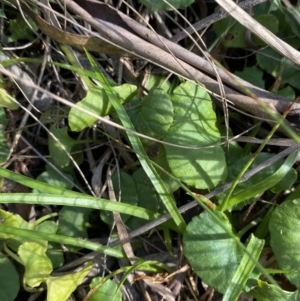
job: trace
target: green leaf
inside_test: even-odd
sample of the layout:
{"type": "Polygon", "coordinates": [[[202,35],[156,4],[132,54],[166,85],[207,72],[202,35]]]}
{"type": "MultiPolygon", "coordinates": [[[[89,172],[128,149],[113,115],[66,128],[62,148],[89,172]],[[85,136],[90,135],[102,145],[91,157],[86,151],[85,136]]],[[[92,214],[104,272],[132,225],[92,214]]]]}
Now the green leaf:
{"type": "Polygon", "coordinates": [[[270,243],[278,263],[279,267],[288,272],[285,275],[289,280],[292,283],[298,288],[300,287],[300,272],[298,268],[300,261],[300,255],[299,251],[300,245],[300,222],[299,218],[300,214],[300,199],[295,199],[293,200],[287,200],[275,208],[270,218],[269,227],[271,238],[270,243]]]}
{"type": "Polygon", "coordinates": [[[47,295],[47,301],[66,301],[72,293],[87,275],[90,271],[94,263],[90,262],[80,271],[75,273],[73,273],[58,277],[49,277],[47,280],[47,288],[48,286],[47,295]]]}
{"type": "Polygon", "coordinates": [[[31,28],[35,31],[38,31],[38,27],[36,25],[32,20],[33,19],[27,18],[26,21],[31,25],[30,29],[29,27],[21,15],[19,13],[17,19],[11,19],[9,22],[9,29],[11,33],[9,36],[8,40],[9,42],[13,42],[19,40],[26,40],[33,41],[35,37],[31,28]]]}
{"type": "MultiPolygon", "coordinates": [[[[0,18],[5,18],[6,20],[6,16],[5,13],[3,9],[0,9],[0,18]]],[[[4,299],[3,298],[3,300],[4,300],[4,299]]],[[[6,300],[5,299],[5,301],[6,301],[6,300]]]]}
{"type": "MultiPolygon", "coordinates": [[[[61,248],[61,244],[51,242],[47,242],[47,246],[48,245],[46,254],[50,259],[52,263],[54,269],[62,266],[64,262],[64,253],[61,248]]],[[[40,232],[55,234],[58,230],[58,224],[53,221],[47,221],[47,220],[37,225],[36,230],[40,232]]],[[[67,248],[71,249],[71,246],[67,248]]]]}
{"type": "Polygon", "coordinates": [[[127,135],[130,142],[144,170],[148,176],[173,219],[175,223],[178,227],[180,231],[184,231],[186,225],[175,203],[174,199],[168,192],[164,184],[158,174],[156,170],[149,159],[147,154],[142,144],[140,139],[132,133],[135,129],[127,113],[124,108],[121,104],[119,99],[115,93],[105,77],[101,72],[97,66],[95,62],[86,50],[86,54],[96,73],[99,81],[103,83],[103,87],[106,93],[115,109],[118,116],[123,126],[128,129],[127,135]]]}
{"type": "MultiPolygon", "coordinates": [[[[128,114],[131,119],[134,126],[137,131],[143,134],[159,140],[164,136],[169,129],[173,121],[173,105],[167,93],[162,89],[152,89],[147,96],[144,97],[140,103],[136,102],[134,107],[132,107],[127,110],[128,114]]],[[[152,144],[155,142],[143,139],[146,144],[152,144]]]]}
{"type": "Polygon", "coordinates": [[[9,149],[6,142],[5,137],[5,130],[7,123],[6,115],[4,110],[1,106],[0,108],[0,164],[4,163],[7,161],[7,157],[9,153],[9,149]]]}
{"type": "MultiPolygon", "coordinates": [[[[161,88],[167,93],[168,93],[171,86],[170,82],[168,80],[167,81],[165,76],[156,74],[150,74],[150,76],[145,85],[145,88],[149,91],[154,88],[161,88]]],[[[141,85],[144,78],[144,76],[142,76],[138,78],[141,82],[141,85]]]]}
{"type": "Polygon", "coordinates": [[[246,67],[242,70],[244,71],[236,71],[235,74],[236,75],[241,78],[256,86],[264,89],[263,73],[258,67],[254,66],[250,67],[246,67]]]}
{"type": "MultiPolygon", "coordinates": [[[[247,29],[231,17],[226,18],[214,23],[213,27],[217,35],[222,38],[222,44],[227,48],[245,48],[248,46],[247,41],[245,38],[246,36],[247,29]]],[[[260,15],[252,17],[273,33],[277,33],[278,29],[278,21],[276,17],[272,15],[268,14],[260,14],[260,15]]],[[[258,46],[264,46],[263,42],[259,39],[256,36],[252,35],[252,41],[258,46]]]]}
{"type": "MultiPolygon", "coordinates": [[[[95,87],[88,90],[87,95],[80,101],[77,104],[78,107],[85,109],[97,115],[101,116],[105,116],[109,114],[113,110],[113,106],[112,106],[102,88],[95,87]]],[[[78,132],[89,126],[93,125],[98,119],[88,114],[84,113],[73,107],[69,113],[68,119],[69,125],[72,131],[78,132]]],[[[122,103],[126,102],[132,98],[136,94],[137,88],[135,85],[125,84],[120,86],[112,88],[119,97],[122,103]]]]}
{"type": "Polygon", "coordinates": [[[264,241],[259,239],[252,235],[251,234],[250,240],[247,246],[246,251],[243,256],[238,268],[235,273],[228,288],[227,289],[225,294],[222,301],[234,301],[238,299],[243,290],[245,285],[256,265],[258,261],[262,251],[264,245],[264,241]]]}
{"type": "MultiPolygon", "coordinates": [[[[169,176],[161,170],[157,168],[156,167],[157,171],[169,192],[171,194],[175,191],[180,187],[180,183],[169,176]]],[[[157,155],[154,159],[153,161],[166,171],[171,174],[173,174],[172,173],[168,164],[166,156],[166,152],[165,148],[161,146],[157,155]]]]}
{"type": "MultiPolygon", "coordinates": [[[[112,176],[112,181],[117,202],[119,198],[119,193],[121,198],[121,202],[125,204],[136,205],[138,204],[138,197],[137,192],[136,185],[134,181],[131,176],[124,172],[120,171],[120,182],[119,179],[118,172],[115,171],[112,176]]],[[[111,212],[108,212],[102,211],[100,216],[103,221],[109,224],[112,224],[114,220],[112,215],[111,212]]],[[[130,217],[130,215],[122,214],[121,213],[122,221],[125,223],[130,217]]]]}
{"type": "Polygon", "coordinates": [[[293,100],[296,98],[295,91],[289,86],[286,87],[278,91],[277,94],[290,99],[293,100]]]}
{"type": "Polygon", "coordinates": [[[98,286],[95,291],[95,286],[96,288],[97,284],[102,282],[103,278],[99,277],[95,277],[92,281],[90,285],[90,288],[94,290],[92,295],[86,300],[89,301],[97,301],[101,300],[110,301],[120,301],[122,300],[122,296],[120,292],[116,283],[109,279],[104,282],[99,286],[98,286]]]}
{"type": "MultiPolygon", "coordinates": [[[[143,185],[139,183],[136,183],[136,187],[138,198],[138,203],[140,207],[154,211],[154,212],[159,210],[159,201],[157,195],[150,186],[143,185]]],[[[148,222],[144,220],[136,217],[131,217],[128,221],[127,219],[126,225],[130,230],[134,230],[142,226],[148,222]]]]}
{"type": "MultiPolygon", "coordinates": [[[[121,104],[127,103],[129,101],[135,96],[137,92],[137,88],[135,85],[127,84],[122,84],[124,85],[120,85],[111,87],[114,92],[117,96],[121,104]]],[[[102,116],[108,115],[109,112],[108,112],[104,115],[102,116]]],[[[112,104],[110,103],[109,103],[110,105],[112,104]]],[[[112,105],[111,108],[113,108],[112,105]]]]}
{"type": "MultiPolygon", "coordinates": [[[[213,110],[210,97],[204,89],[190,82],[187,82],[177,87],[171,97],[174,108],[174,121],[163,140],[170,143],[185,146],[194,146],[201,147],[215,144],[220,142],[220,134],[216,126],[216,116],[213,110]]],[[[166,152],[166,158],[173,175],[189,185],[199,189],[214,188],[217,184],[226,179],[227,173],[226,162],[224,152],[220,146],[215,146],[210,148],[196,149],[189,149],[166,145],[164,145],[166,152]]]]}
{"type": "Polygon", "coordinates": [[[164,11],[175,10],[167,4],[169,3],[170,4],[177,9],[184,9],[186,8],[194,2],[194,0],[170,0],[166,1],[160,0],[139,0],[139,2],[147,7],[152,10],[157,10],[164,11]]]}
{"type": "Polygon", "coordinates": [[[296,301],[300,300],[300,294],[298,290],[294,292],[285,291],[280,288],[279,286],[271,285],[266,282],[259,280],[257,281],[257,285],[255,288],[251,293],[251,295],[255,297],[257,301],[296,301]]]}
{"type": "Polygon", "coordinates": [[[10,109],[11,110],[15,110],[19,109],[19,106],[17,102],[12,100],[16,100],[11,96],[9,95],[7,91],[3,88],[0,87],[0,106],[6,108],[10,109]]]}
{"type": "MultiPolygon", "coordinates": [[[[62,171],[60,172],[63,174],[70,180],[70,182],[65,179],[53,169],[46,166],[46,168],[47,170],[40,174],[37,178],[38,181],[41,181],[49,184],[53,186],[59,187],[65,189],[72,189],[73,185],[71,184],[73,181],[73,179],[71,175],[66,173],[62,171]]],[[[33,194],[34,193],[40,192],[37,190],[33,190],[33,194]]]]}
{"type": "Polygon", "coordinates": [[[238,245],[236,241],[232,236],[233,234],[231,225],[226,215],[221,212],[215,211],[214,214],[219,220],[219,224],[207,211],[203,213],[199,216],[194,218],[188,225],[185,233],[183,237],[183,246],[184,254],[187,258],[196,274],[200,277],[202,281],[216,289],[221,293],[225,293],[239,265],[244,252],[238,245]]]}
{"type": "MultiPolygon", "coordinates": [[[[279,22],[277,18],[274,15],[270,14],[261,14],[263,15],[254,16],[254,19],[257,21],[267,29],[273,33],[275,34],[278,32],[279,22]]],[[[251,36],[251,37],[254,44],[258,47],[262,47],[266,45],[265,43],[256,36],[254,35],[251,36]]]]}
{"type": "MultiPolygon", "coordinates": [[[[111,107],[105,94],[101,88],[96,88],[96,87],[88,90],[86,96],[80,101],[76,105],[80,108],[86,109],[92,113],[102,116],[111,109],[111,107]]],[[[72,131],[78,132],[83,130],[83,129],[92,125],[98,120],[94,117],[81,111],[74,107],[72,107],[69,112],[68,121],[70,127],[72,131]]]]}
{"type": "Polygon", "coordinates": [[[48,142],[49,146],[49,150],[51,158],[52,158],[57,166],[61,168],[65,167],[70,164],[70,159],[67,153],[67,152],[70,154],[72,147],[78,143],[79,142],[69,137],[67,128],[66,127],[58,129],[55,125],[51,125],[50,129],[51,133],[55,136],[60,143],[56,142],[49,134],[48,142]],[[63,146],[65,150],[62,148],[63,146]]]}
{"type": "Polygon", "coordinates": [[[257,61],[260,67],[264,70],[270,74],[275,78],[280,78],[281,85],[288,84],[296,88],[300,87],[297,79],[300,75],[300,71],[299,70],[292,61],[283,57],[274,50],[269,47],[260,50],[257,55],[257,61]]]}
{"type": "MultiPolygon", "coordinates": [[[[0,219],[2,220],[1,225],[11,227],[25,229],[34,229],[35,225],[33,223],[29,223],[24,220],[20,215],[11,213],[0,209],[0,219]]],[[[12,249],[16,251],[19,248],[20,244],[25,243],[23,242],[27,241],[17,235],[7,235],[4,233],[0,233],[0,238],[6,240],[7,245],[12,249]]]]}
{"type": "Polygon", "coordinates": [[[19,280],[19,276],[14,265],[11,262],[4,254],[0,252],[0,280],[1,278],[0,285],[0,300],[3,301],[14,301],[18,293],[20,287],[19,280]]]}
{"type": "Polygon", "coordinates": [[[73,237],[76,237],[84,239],[88,237],[86,225],[88,221],[89,215],[92,211],[94,209],[90,208],[70,207],[65,206],[60,210],[59,215],[59,222],[58,233],[62,235],[73,237]]]}
{"type": "Polygon", "coordinates": [[[18,251],[18,255],[19,255],[24,265],[25,269],[24,279],[25,283],[31,287],[35,287],[39,286],[43,282],[45,282],[48,278],[53,269],[51,261],[46,254],[46,248],[35,242],[26,242],[20,246],[18,251]]]}

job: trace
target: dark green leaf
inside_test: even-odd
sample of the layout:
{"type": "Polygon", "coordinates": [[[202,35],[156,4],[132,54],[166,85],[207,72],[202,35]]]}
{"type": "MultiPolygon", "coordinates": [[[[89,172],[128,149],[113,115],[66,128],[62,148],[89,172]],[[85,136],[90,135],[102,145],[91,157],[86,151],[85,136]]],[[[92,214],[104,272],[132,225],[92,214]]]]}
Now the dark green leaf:
{"type": "Polygon", "coordinates": [[[4,254],[0,253],[0,280],[1,278],[0,285],[0,300],[3,301],[14,301],[18,293],[20,287],[19,280],[18,272],[17,272],[15,267],[8,258],[4,254]]]}
{"type": "Polygon", "coordinates": [[[292,283],[298,288],[300,287],[300,270],[297,268],[300,264],[300,251],[299,253],[300,245],[300,199],[296,199],[292,200],[288,200],[276,207],[271,216],[269,224],[271,239],[270,243],[277,260],[279,267],[287,272],[285,275],[289,280],[292,283]]]}

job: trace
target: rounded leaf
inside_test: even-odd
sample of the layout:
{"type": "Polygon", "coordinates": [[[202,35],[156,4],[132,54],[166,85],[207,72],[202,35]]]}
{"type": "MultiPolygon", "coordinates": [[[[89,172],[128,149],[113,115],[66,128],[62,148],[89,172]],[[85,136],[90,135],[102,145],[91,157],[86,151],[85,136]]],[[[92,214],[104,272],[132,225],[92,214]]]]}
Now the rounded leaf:
{"type": "Polygon", "coordinates": [[[232,228],[225,214],[215,211],[214,214],[219,221],[219,223],[209,214],[206,211],[199,216],[193,218],[186,228],[186,232],[183,237],[183,241],[184,253],[196,273],[205,283],[219,291],[220,293],[224,293],[229,285],[242,258],[243,252],[233,237],[232,228]],[[221,223],[224,227],[220,226],[221,223]]]}
{"type": "Polygon", "coordinates": [[[220,142],[220,133],[216,125],[216,116],[212,106],[212,102],[207,92],[202,88],[190,82],[186,82],[175,89],[171,98],[174,108],[174,120],[169,130],[163,140],[170,143],[185,146],[193,146],[202,147],[211,145],[212,147],[208,148],[188,149],[174,146],[164,145],[166,152],[166,158],[173,175],[189,185],[200,189],[213,188],[220,182],[226,179],[227,171],[225,156],[223,149],[219,146],[212,146],[220,142]]]}

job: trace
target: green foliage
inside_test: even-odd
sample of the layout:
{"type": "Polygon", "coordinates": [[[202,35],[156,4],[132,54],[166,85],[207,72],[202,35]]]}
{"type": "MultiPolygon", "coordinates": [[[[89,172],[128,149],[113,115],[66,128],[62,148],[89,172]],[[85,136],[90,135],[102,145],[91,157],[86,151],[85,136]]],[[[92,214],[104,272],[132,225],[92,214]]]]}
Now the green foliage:
{"type": "MultiPolygon", "coordinates": [[[[168,94],[162,89],[156,89],[151,89],[148,95],[143,98],[141,102],[134,102],[132,107],[127,111],[130,118],[136,130],[141,133],[148,136],[159,140],[163,138],[168,131],[173,121],[173,105],[168,94]]],[[[142,141],[147,144],[153,144],[153,142],[145,139],[142,141]]]]}
{"type": "Polygon", "coordinates": [[[6,162],[9,151],[9,149],[5,140],[5,135],[4,137],[5,132],[5,128],[7,124],[7,120],[6,118],[4,109],[1,106],[0,108],[0,163],[4,163],[6,162]]]}
{"type": "Polygon", "coordinates": [[[13,42],[19,40],[23,40],[23,39],[27,40],[32,41],[35,37],[33,32],[32,29],[36,31],[38,30],[38,28],[34,22],[29,18],[29,19],[24,20],[23,16],[19,15],[18,15],[16,19],[11,19],[9,23],[10,24],[9,29],[10,31],[9,42],[13,42]],[[31,28],[27,27],[28,22],[30,24],[31,28]]]}
{"type": "Polygon", "coordinates": [[[298,245],[300,240],[299,237],[300,224],[299,220],[300,208],[300,199],[293,199],[283,202],[282,204],[275,208],[270,219],[269,227],[271,238],[270,243],[280,268],[282,268],[286,273],[285,275],[299,290],[300,286],[300,274],[297,268],[300,262],[299,249],[298,245]]]}
{"type": "MultiPolygon", "coordinates": [[[[133,205],[137,205],[138,203],[138,196],[135,183],[131,176],[123,172],[117,173],[119,172],[115,172],[112,176],[112,181],[117,202],[119,199],[124,203],[130,204],[133,205]]],[[[101,214],[101,219],[107,223],[111,225],[114,221],[112,214],[104,211],[102,211],[101,214]]],[[[123,222],[126,222],[130,217],[130,215],[125,215],[123,214],[121,215],[123,222]]]]}
{"type": "MultiPolygon", "coordinates": [[[[98,116],[105,116],[112,112],[113,107],[111,103],[102,88],[94,87],[89,89],[86,96],[82,100],[77,103],[77,108],[82,108],[98,116]]],[[[89,126],[93,125],[97,120],[97,118],[81,111],[76,108],[71,108],[68,119],[71,130],[78,132],[89,126]]],[[[124,103],[131,99],[136,93],[136,86],[125,84],[119,87],[111,87],[118,96],[121,102],[124,103]]]]}
{"type": "Polygon", "coordinates": [[[120,301],[122,300],[122,296],[115,282],[114,282],[109,279],[105,281],[100,277],[95,277],[92,282],[91,281],[90,287],[93,291],[92,295],[86,300],[89,301],[96,301],[100,300],[113,301],[120,301]]]}
{"type": "Polygon", "coordinates": [[[216,116],[212,107],[212,103],[208,94],[204,89],[192,83],[187,82],[177,87],[173,92],[171,98],[174,108],[174,120],[169,130],[163,139],[163,141],[179,146],[164,145],[166,153],[166,159],[173,175],[182,181],[191,186],[201,189],[210,188],[214,188],[217,184],[226,179],[227,174],[227,170],[224,153],[221,147],[212,145],[220,143],[220,133],[216,126],[216,116]],[[187,146],[192,147],[187,150],[186,148],[181,148],[180,146],[186,147],[187,146]],[[213,146],[209,148],[201,148],[201,147],[213,146]]]}
{"type": "Polygon", "coordinates": [[[159,0],[139,0],[140,3],[153,10],[158,10],[163,11],[174,10],[174,8],[179,9],[183,9],[187,7],[193,3],[195,1],[193,0],[171,0],[167,1],[159,0]]]}
{"type": "MultiPolygon", "coordinates": [[[[86,54],[94,71],[81,70],[62,64],[58,66],[80,74],[88,88],[86,96],[70,111],[64,126],[57,119],[49,128],[58,141],[49,135],[48,144],[51,160],[69,181],[65,179],[48,166],[36,179],[28,178],[0,167],[0,175],[33,189],[32,193],[0,194],[0,203],[19,203],[53,207],[56,211],[30,224],[18,215],[1,209],[0,214],[0,280],[0,300],[7,301],[16,299],[19,288],[19,274],[5,252],[22,265],[25,271],[21,281],[27,289],[47,289],[47,301],[66,301],[91,270],[93,264],[89,262],[77,272],[69,272],[61,276],[50,276],[53,271],[64,264],[64,255],[61,245],[66,246],[69,251],[92,250],[117,258],[126,257],[120,249],[103,246],[89,241],[88,227],[93,213],[108,225],[112,225],[114,221],[112,212],[119,212],[127,229],[134,230],[168,212],[173,220],[160,226],[166,235],[171,229],[183,234],[184,253],[192,268],[202,281],[224,295],[224,300],[237,301],[242,292],[247,292],[259,301],[274,300],[299,300],[299,291],[289,292],[282,290],[259,263],[264,244],[269,242],[284,276],[299,289],[300,284],[298,247],[300,227],[299,222],[300,190],[298,186],[284,203],[271,210],[262,220],[258,219],[242,228],[236,217],[236,210],[242,210],[256,198],[263,194],[265,200],[270,200],[275,193],[288,190],[296,183],[297,173],[293,167],[296,157],[296,152],[264,169],[246,181],[237,185],[228,200],[224,201],[225,192],[217,195],[211,202],[216,201],[215,211],[209,210],[199,201],[206,210],[194,218],[187,226],[175,201],[175,196],[183,196],[181,188],[191,195],[198,195],[203,199],[201,194],[214,189],[220,184],[234,180],[253,154],[235,142],[220,146],[221,136],[225,136],[224,119],[217,118],[210,94],[200,85],[175,77],[171,83],[162,75],[150,75],[149,80],[139,94],[136,86],[129,84],[118,85],[104,76],[89,53],[86,54]],[[80,164],[83,160],[81,145],[96,140],[80,140],[83,135],[87,137],[98,120],[97,116],[111,115],[113,120],[123,127],[118,137],[108,132],[111,144],[119,142],[132,151],[133,164],[125,164],[120,160],[120,169],[114,172],[111,179],[117,201],[111,201],[68,190],[72,188],[74,183],[81,188],[69,154],[79,151],[80,155],[74,159],[80,164]],[[145,136],[140,140],[135,131],[145,136]],[[257,230],[252,231],[252,227],[258,224],[257,230]],[[91,80],[97,81],[98,87],[91,80]],[[264,281],[259,279],[262,274],[264,281]]],[[[255,47],[257,51],[250,64],[234,74],[261,88],[268,86],[279,94],[294,99],[298,88],[299,71],[296,65],[278,54],[253,35],[248,35],[247,30],[230,16],[213,25],[218,40],[227,50],[241,48],[246,52],[255,47]],[[274,83],[266,83],[265,78],[272,76],[274,83]]],[[[280,1],[275,1],[272,5],[265,3],[253,8],[253,17],[271,31],[296,48],[300,47],[299,32],[300,26],[293,16],[294,11],[281,5],[280,1]]],[[[137,268],[158,271],[150,265],[140,263],[127,269],[118,287],[109,277],[91,279],[89,300],[121,300],[120,286],[131,271],[137,268]]],[[[5,141],[5,129],[7,122],[4,107],[14,111],[18,108],[4,88],[0,87],[0,164],[5,162],[9,150],[5,141]]],[[[33,41],[34,35],[19,15],[10,20],[10,32],[9,43],[24,40],[33,41]]],[[[163,0],[139,0],[150,9],[163,11],[174,10],[163,0]]],[[[259,153],[250,169],[273,157],[273,153],[259,153]]],[[[188,7],[193,1],[175,0],[168,2],[180,10],[188,7]]],[[[4,12],[0,9],[0,18],[5,18],[4,12]]],[[[37,29],[34,23],[29,19],[33,29],[37,29]]]]}
{"type": "Polygon", "coordinates": [[[35,242],[26,242],[20,246],[18,250],[18,254],[20,257],[25,268],[24,280],[27,285],[31,287],[38,287],[41,283],[46,281],[52,271],[52,265],[51,260],[47,257],[46,252],[47,248],[35,242]]]}
{"type": "Polygon", "coordinates": [[[57,277],[48,277],[47,282],[48,291],[47,292],[47,301],[64,301],[68,299],[71,294],[87,275],[90,271],[92,267],[92,262],[89,262],[83,269],[77,272],[57,277]]]}
{"type": "Polygon", "coordinates": [[[222,212],[214,212],[215,219],[211,215],[206,212],[195,218],[188,225],[183,238],[184,253],[196,273],[203,281],[224,294],[240,263],[243,253],[243,251],[236,241],[237,238],[233,232],[232,227],[227,217],[222,212]],[[216,219],[220,220],[220,225],[216,223],[216,219]]]}
{"type": "Polygon", "coordinates": [[[15,267],[12,263],[8,258],[7,256],[0,252],[0,275],[1,279],[0,284],[0,300],[5,301],[14,301],[18,293],[20,287],[19,280],[19,275],[15,267]]]}
{"type": "Polygon", "coordinates": [[[13,110],[15,110],[19,109],[19,106],[15,99],[10,95],[8,93],[5,89],[0,87],[0,106],[6,108],[13,110]]]}
{"type": "Polygon", "coordinates": [[[253,291],[251,294],[255,298],[260,301],[271,301],[269,300],[276,301],[284,301],[282,300],[289,301],[298,301],[300,298],[300,294],[298,290],[294,292],[291,292],[283,290],[279,287],[274,285],[271,285],[266,282],[259,280],[258,279],[257,286],[253,291]]]}

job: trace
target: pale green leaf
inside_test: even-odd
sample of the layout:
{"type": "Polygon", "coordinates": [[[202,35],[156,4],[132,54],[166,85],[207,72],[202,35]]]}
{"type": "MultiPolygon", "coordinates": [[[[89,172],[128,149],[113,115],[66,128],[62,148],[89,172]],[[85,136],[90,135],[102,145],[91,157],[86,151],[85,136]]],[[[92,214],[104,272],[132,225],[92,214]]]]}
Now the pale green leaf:
{"type": "MultiPolygon", "coordinates": [[[[86,96],[80,101],[76,105],[80,108],[85,109],[97,115],[106,116],[101,114],[106,113],[111,109],[111,105],[110,105],[106,96],[102,89],[98,88],[88,89],[86,96]]],[[[90,126],[94,124],[97,120],[96,118],[79,110],[76,108],[72,107],[69,113],[68,120],[69,125],[72,131],[78,132],[83,130],[85,128],[90,126]]]]}
{"type": "MultiPolygon", "coordinates": [[[[78,107],[85,109],[97,115],[102,116],[106,116],[112,111],[113,107],[109,101],[106,95],[101,88],[95,87],[88,90],[87,95],[80,101],[77,104],[78,107]]],[[[93,125],[98,119],[94,117],[82,112],[75,108],[71,108],[70,112],[68,117],[69,125],[72,131],[80,131],[87,127],[93,125]]],[[[121,103],[127,102],[129,100],[136,94],[137,88],[136,86],[127,84],[115,87],[111,87],[114,91],[120,98],[121,103]]]]}
{"type": "MultiPolygon", "coordinates": [[[[168,80],[167,81],[165,76],[157,74],[150,74],[149,78],[145,84],[145,88],[149,91],[153,88],[162,88],[167,94],[171,86],[170,82],[168,80]]],[[[144,78],[144,76],[140,76],[139,79],[141,82],[144,78]]]]}
{"type": "Polygon", "coordinates": [[[8,93],[5,89],[0,87],[0,106],[7,108],[11,110],[15,110],[19,109],[19,106],[15,99],[11,96],[8,93]]]}
{"type": "Polygon", "coordinates": [[[45,282],[48,278],[53,269],[51,261],[46,254],[46,248],[35,242],[26,242],[20,246],[18,251],[18,255],[19,255],[24,265],[25,269],[24,279],[25,283],[31,287],[35,287],[39,286],[43,282],[45,282]]]}
{"type": "Polygon", "coordinates": [[[227,171],[225,156],[223,150],[220,146],[213,146],[220,142],[220,133],[216,126],[216,116],[213,110],[211,100],[207,92],[202,88],[190,82],[186,82],[175,89],[171,98],[174,108],[174,121],[163,140],[173,144],[178,144],[182,146],[193,146],[202,147],[210,145],[213,147],[200,149],[189,149],[165,145],[167,162],[173,174],[188,185],[195,187],[199,189],[214,188],[217,184],[226,179],[227,171]]]}
{"type": "Polygon", "coordinates": [[[120,301],[122,300],[122,296],[120,292],[116,283],[109,279],[102,283],[101,282],[103,278],[99,277],[95,277],[92,281],[90,285],[90,288],[94,290],[93,294],[86,300],[89,301],[97,301],[101,300],[110,301],[120,301]],[[98,286],[99,282],[101,285],[98,286]],[[94,288],[97,287],[96,289],[94,288]]]}
{"type": "Polygon", "coordinates": [[[47,288],[48,286],[47,295],[47,301],[66,301],[72,293],[87,275],[90,271],[94,263],[90,262],[80,271],[75,273],[71,273],[63,276],[57,277],[49,277],[47,280],[47,288]]]}
{"type": "Polygon", "coordinates": [[[218,224],[211,215],[206,212],[202,213],[200,216],[194,217],[187,227],[183,239],[184,254],[195,272],[201,279],[206,284],[216,289],[221,293],[224,293],[230,284],[243,256],[243,251],[239,246],[236,240],[232,237],[233,232],[227,216],[221,212],[215,211],[214,214],[219,220],[218,224]]]}
{"type": "Polygon", "coordinates": [[[19,280],[19,276],[14,265],[13,266],[12,262],[8,259],[9,258],[0,252],[0,280],[1,278],[0,285],[0,300],[3,301],[14,301],[18,293],[20,287],[19,280]]]}

